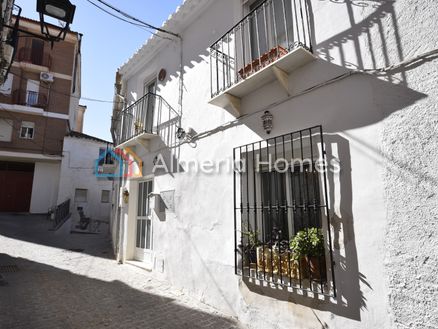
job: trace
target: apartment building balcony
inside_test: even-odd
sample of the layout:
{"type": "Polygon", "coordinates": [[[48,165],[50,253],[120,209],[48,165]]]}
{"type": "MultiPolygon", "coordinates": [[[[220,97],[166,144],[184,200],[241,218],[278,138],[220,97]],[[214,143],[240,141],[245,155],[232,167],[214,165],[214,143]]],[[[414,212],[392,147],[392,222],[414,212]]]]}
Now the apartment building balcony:
{"type": "Polygon", "coordinates": [[[26,68],[32,71],[50,71],[52,63],[52,59],[50,55],[43,51],[36,51],[30,47],[23,47],[18,50],[16,60],[22,68],[26,68]]]}
{"type": "Polygon", "coordinates": [[[146,146],[149,140],[160,136],[169,135],[175,131],[175,127],[179,125],[180,121],[180,114],[175,110],[159,95],[151,93],[147,93],[141,98],[121,111],[115,119],[117,123],[115,132],[116,140],[116,146],[119,148],[139,144],[146,146]]]}
{"type": "Polygon", "coordinates": [[[41,93],[24,89],[16,89],[9,95],[0,95],[0,103],[5,104],[12,105],[16,105],[41,109],[46,110],[48,105],[48,99],[46,94],[41,93]]]}
{"type": "Polygon", "coordinates": [[[293,71],[315,59],[312,53],[310,23],[307,6],[305,0],[266,0],[254,9],[213,44],[210,48],[211,96],[209,103],[226,109],[236,116],[240,116],[240,103],[241,99],[264,85],[276,80],[289,94],[288,77],[293,71]]]}
{"type": "Polygon", "coordinates": [[[19,90],[21,89],[13,91],[13,95],[14,103],[18,105],[26,106],[31,107],[35,107],[39,108],[46,109],[48,104],[47,95],[38,92],[26,90],[19,90]]]}

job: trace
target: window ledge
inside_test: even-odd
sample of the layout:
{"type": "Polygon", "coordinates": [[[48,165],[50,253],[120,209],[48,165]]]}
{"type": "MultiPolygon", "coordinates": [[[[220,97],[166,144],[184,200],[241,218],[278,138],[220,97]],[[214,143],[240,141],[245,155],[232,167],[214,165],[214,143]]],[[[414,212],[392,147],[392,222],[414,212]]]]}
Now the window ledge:
{"type": "Polygon", "coordinates": [[[227,110],[232,114],[238,118],[241,114],[240,107],[241,99],[261,87],[275,80],[278,80],[280,84],[286,91],[289,95],[288,80],[289,74],[300,67],[316,59],[314,55],[303,47],[298,47],[282,57],[251,75],[228,88],[211,99],[209,103],[223,108],[227,110]]]}

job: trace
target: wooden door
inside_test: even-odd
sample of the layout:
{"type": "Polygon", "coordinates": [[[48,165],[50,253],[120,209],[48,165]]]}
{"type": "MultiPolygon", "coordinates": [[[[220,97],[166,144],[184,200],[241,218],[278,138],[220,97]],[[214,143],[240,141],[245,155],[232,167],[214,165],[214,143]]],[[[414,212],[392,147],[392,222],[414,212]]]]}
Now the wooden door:
{"type": "Polygon", "coordinates": [[[0,162],[0,212],[29,212],[30,208],[34,171],[34,163],[0,162]]]}

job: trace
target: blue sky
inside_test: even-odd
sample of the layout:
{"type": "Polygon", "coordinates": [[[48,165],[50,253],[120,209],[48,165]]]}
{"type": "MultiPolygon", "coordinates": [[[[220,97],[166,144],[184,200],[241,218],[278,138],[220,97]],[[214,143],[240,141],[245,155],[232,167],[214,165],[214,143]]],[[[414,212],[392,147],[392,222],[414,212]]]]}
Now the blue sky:
{"type": "MultiPolygon", "coordinates": [[[[114,79],[117,68],[123,63],[150,37],[150,33],[142,29],[119,20],[101,11],[86,0],[70,0],[77,8],[71,29],[78,32],[83,33],[82,54],[82,97],[113,100],[114,79]]],[[[183,0],[167,0],[163,1],[151,0],[104,0],[108,3],[146,22],[156,26],[161,26],[162,22],[181,4],[183,0]]],[[[84,125],[84,133],[105,139],[112,140],[109,129],[112,107],[111,103],[101,103],[82,100],[81,103],[87,106],[84,125]]],[[[23,9],[22,16],[38,19],[36,11],[36,0],[18,0],[14,2],[23,9]]],[[[98,4],[97,0],[92,1],[98,4]]]]}

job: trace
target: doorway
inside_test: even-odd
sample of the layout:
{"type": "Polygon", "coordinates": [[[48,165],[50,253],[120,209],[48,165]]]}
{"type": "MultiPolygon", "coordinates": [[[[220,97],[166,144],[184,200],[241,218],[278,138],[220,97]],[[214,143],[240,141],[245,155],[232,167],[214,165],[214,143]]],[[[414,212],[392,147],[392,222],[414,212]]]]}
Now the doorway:
{"type": "Polygon", "coordinates": [[[156,86],[156,82],[155,78],[154,80],[144,84],[144,95],[147,95],[146,96],[143,101],[143,115],[146,115],[146,124],[145,129],[147,133],[153,133],[154,115],[155,110],[156,86]]]}
{"type": "Polygon", "coordinates": [[[31,200],[34,172],[34,163],[3,162],[0,162],[0,212],[29,212],[31,200]]]}
{"type": "Polygon", "coordinates": [[[153,255],[152,214],[152,210],[150,194],[153,192],[153,180],[147,180],[147,181],[139,182],[138,189],[137,215],[136,218],[136,236],[135,255],[135,259],[144,262],[152,267],[153,263],[153,255]]]}

